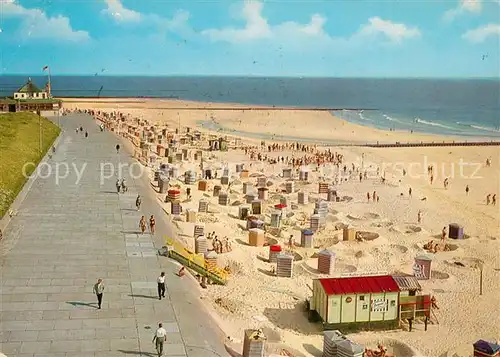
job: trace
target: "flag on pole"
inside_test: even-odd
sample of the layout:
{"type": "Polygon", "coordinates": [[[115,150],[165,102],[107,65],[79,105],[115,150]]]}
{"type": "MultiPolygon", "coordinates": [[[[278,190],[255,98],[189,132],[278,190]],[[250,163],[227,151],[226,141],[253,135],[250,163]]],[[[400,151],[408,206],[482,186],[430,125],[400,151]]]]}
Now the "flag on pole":
{"type": "Polygon", "coordinates": [[[43,67],[42,70],[43,71],[45,71],[50,67],[47,65],[43,67]]]}

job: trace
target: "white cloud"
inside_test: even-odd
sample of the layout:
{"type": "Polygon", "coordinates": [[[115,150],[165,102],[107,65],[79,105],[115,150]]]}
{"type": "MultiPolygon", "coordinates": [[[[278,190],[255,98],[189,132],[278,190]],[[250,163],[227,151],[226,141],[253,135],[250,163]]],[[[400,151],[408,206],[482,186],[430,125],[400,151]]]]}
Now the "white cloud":
{"type": "Polygon", "coordinates": [[[272,37],[272,30],[266,19],[262,15],[263,3],[256,1],[246,1],[243,7],[243,10],[241,16],[245,23],[245,27],[241,28],[228,27],[221,29],[210,29],[202,31],[202,35],[208,36],[211,40],[216,41],[238,42],[259,39],[272,37]]]}
{"type": "Polygon", "coordinates": [[[220,29],[209,29],[202,31],[202,35],[205,35],[213,41],[222,41],[236,43],[247,41],[263,39],[271,39],[285,42],[287,40],[297,42],[300,40],[321,40],[326,43],[333,44],[345,43],[351,39],[377,35],[382,35],[389,39],[392,43],[398,43],[405,39],[412,38],[420,36],[420,31],[415,27],[408,27],[403,24],[394,23],[390,21],[375,17],[369,19],[369,23],[361,27],[360,31],[347,38],[332,37],[324,30],[324,26],[327,20],[324,16],[317,14],[312,15],[308,24],[302,24],[291,21],[272,26],[268,22],[262,13],[263,5],[262,1],[255,1],[249,0],[245,2],[241,16],[245,23],[244,28],[228,27],[220,29]]]}
{"type": "Polygon", "coordinates": [[[479,14],[482,10],[482,0],[460,0],[460,1],[457,7],[449,10],[444,13],[443,18],[444,20],[449,22],[453,21],[456,17],[466,13],[479,14]]]}
{"type": "Polygon", "coordinates": [[[464,33],[462,37],[467,40],[474,43],[480,43],[485,41],[488,37],[493,36],[500,36],[500,24],[488,24],[488,25],[471,30],[464,33]]]}
{"type": "Polygon", "coordinates": [[[262,13],[263,7],[263,3],[260,1],[246,0],[240,16],[245,23],[245,26],[240,28],[230,27],[219,29],[208,29],[201,32],[201,34],[208,37],[213,41],[222,41],[235,43],[263,39],[277,39],[281,40],[288,38],[293,41],[306,37],[328,37],[323,27],[326,22],[326,18],[318,14],[311,15],[309,23],[303,24],[291,21],[285,22],[272,27],[262,13]]]}
{"type": "Polygon", "coordinates": [[[23,7],[14,0],[0,0],[0,11],[4,17],[20,18],[22,20],[21,33],[22,36],[34,39],[56,39],[75,42],[90,40],[89,32],[72,29],[69,19],[67,17],[59,15],[54,17],[49,17],[46,13],[39,9],[27,8],[23,7]]]}
{"type": "Polygon", "coordinates": [[[118,23],[138,23],[140,22],[148,26],[154,26],[158,31],[157,35],[161,38],[164,34],[163,32],[166,31],[175,32],[187,36],[192,36],[193,30],[189,27],[188,22],[190,17],[190,13],[182,9],[177,11],[172,18],[166,18],[156,14],[140,13],[140,12],[128,9],[122,4],[121,0],[104,0],[107,6],[102,12],[111,17],[118,23]]]}
{"type": "Polygon", "coordinates": [[[118,22],[139,22],[142,18],[142,14],[136,11],[125,8],[120,0],[104,0],[107,6],[108,7],[102,11],[110,16],[118,22]]]}
{"type": "Polygon", "coordinates": [[[399,43],[403,41],[401,40],[419,37],[421,35],[420,30],[416,27],[409,27],[404,24],[400,23],[395,23],[389,20],[384,20],[379,17],[373,17],[368,20],[368,24],[362,26],[357,35],[366,36],[375,36],[382,35],[389,39],[389,41],[395,43],[399,43]]]}

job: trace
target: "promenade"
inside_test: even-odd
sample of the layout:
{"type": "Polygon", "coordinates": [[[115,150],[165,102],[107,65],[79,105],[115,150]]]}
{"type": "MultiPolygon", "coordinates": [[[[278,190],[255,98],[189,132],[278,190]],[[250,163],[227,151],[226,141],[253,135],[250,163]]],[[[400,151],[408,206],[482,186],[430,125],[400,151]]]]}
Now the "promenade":
{"type": "MultiPolygon", "coordinates": [[[[223,345],[224,336],[200,302],[197,284],[188,275],[180,279],[176,274],[178,266],[167,258],[157,256],[156,250],[164,244],[164,236],[171,233],[170,226],[161,219],[166,215],[148,192],[151,188],[147,177],[134,179],[130,176],[128,167],[124,167],[123,174],[129,189],[127,193],[117,194],[115,185],[119,163],[131,165],[134,161],[127,152],[116,153],[115,146],[120,141],[112,133],[100,131],[96,124],[89,116],[81,114],[61,117],[63,130],[56,152],[43,170],[42,175],[50,168],[52,174],[45,178],[37,178],[28,194],[5,231],[0,247],[0,351],[9,357],[91,357],[156,356],[152,339],[158,323],[162,321],[168,333],[164,356],[206,357],[227,356],[223,345]],[[156,235],[138,234],[140,217],[144,214],[148,218],[152,213],[156,218],[156,235]],[[105,288],[102,309],[98,310],[92,288],[98,278],[103,278],[105,288]],[[156,279],[161,271],[166,271],[167,297],[160,301],[157,296],[156,279]],[[141,193],[143,203],[139,213],[135,208],[136,193],[141,193]],[[59,163],[59,178],[65,175],[63,163],[68,163],[69,169],[67,177],[56,180],[56,168],[59,163]],[[89,133],[89,138],[74,130],[81,126],[89,133]],[[113,176],[101,183],[102,174],[113,176]]],[[[139,165],[135,165],[134,175],[138,173],[139,165]]]]}

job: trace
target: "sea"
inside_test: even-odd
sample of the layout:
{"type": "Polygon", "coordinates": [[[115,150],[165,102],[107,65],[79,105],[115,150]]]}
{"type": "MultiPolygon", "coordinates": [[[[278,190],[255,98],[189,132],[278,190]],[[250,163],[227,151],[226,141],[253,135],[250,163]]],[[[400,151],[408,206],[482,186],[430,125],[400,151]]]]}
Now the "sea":
{"type": "MultiPolygon", "coordinates": [[[[500,79],[404,79],[326,78],[196,77],[174,77],[104,76],[51,76],[52,94],[57,97],[127,97],[180,99],[204,102],[237,103],[251,105],[258,105],[329,110],[332,114],[354,123],[387,130],[399,130],[469,137],[500,139],[500,79]]],[[[0,97],[9,96],[26,82],[27,76],[0,75],[0,97]]],[[[31,76],[32,80],[41,87],[47,82],[47,76],[31,76]]]]}

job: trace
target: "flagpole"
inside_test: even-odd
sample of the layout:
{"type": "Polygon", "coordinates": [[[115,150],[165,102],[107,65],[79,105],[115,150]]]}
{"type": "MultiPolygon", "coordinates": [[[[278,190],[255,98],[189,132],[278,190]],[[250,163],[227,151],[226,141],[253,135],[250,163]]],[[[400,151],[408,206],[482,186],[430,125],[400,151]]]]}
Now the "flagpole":
{"type": "Polygon", "coordinates": [[[49,93],[48,94],[50,99],[52,97],[51,92],[51,76],[50,67],[48,65],[48,79],[49,89],[49,93]]]}

